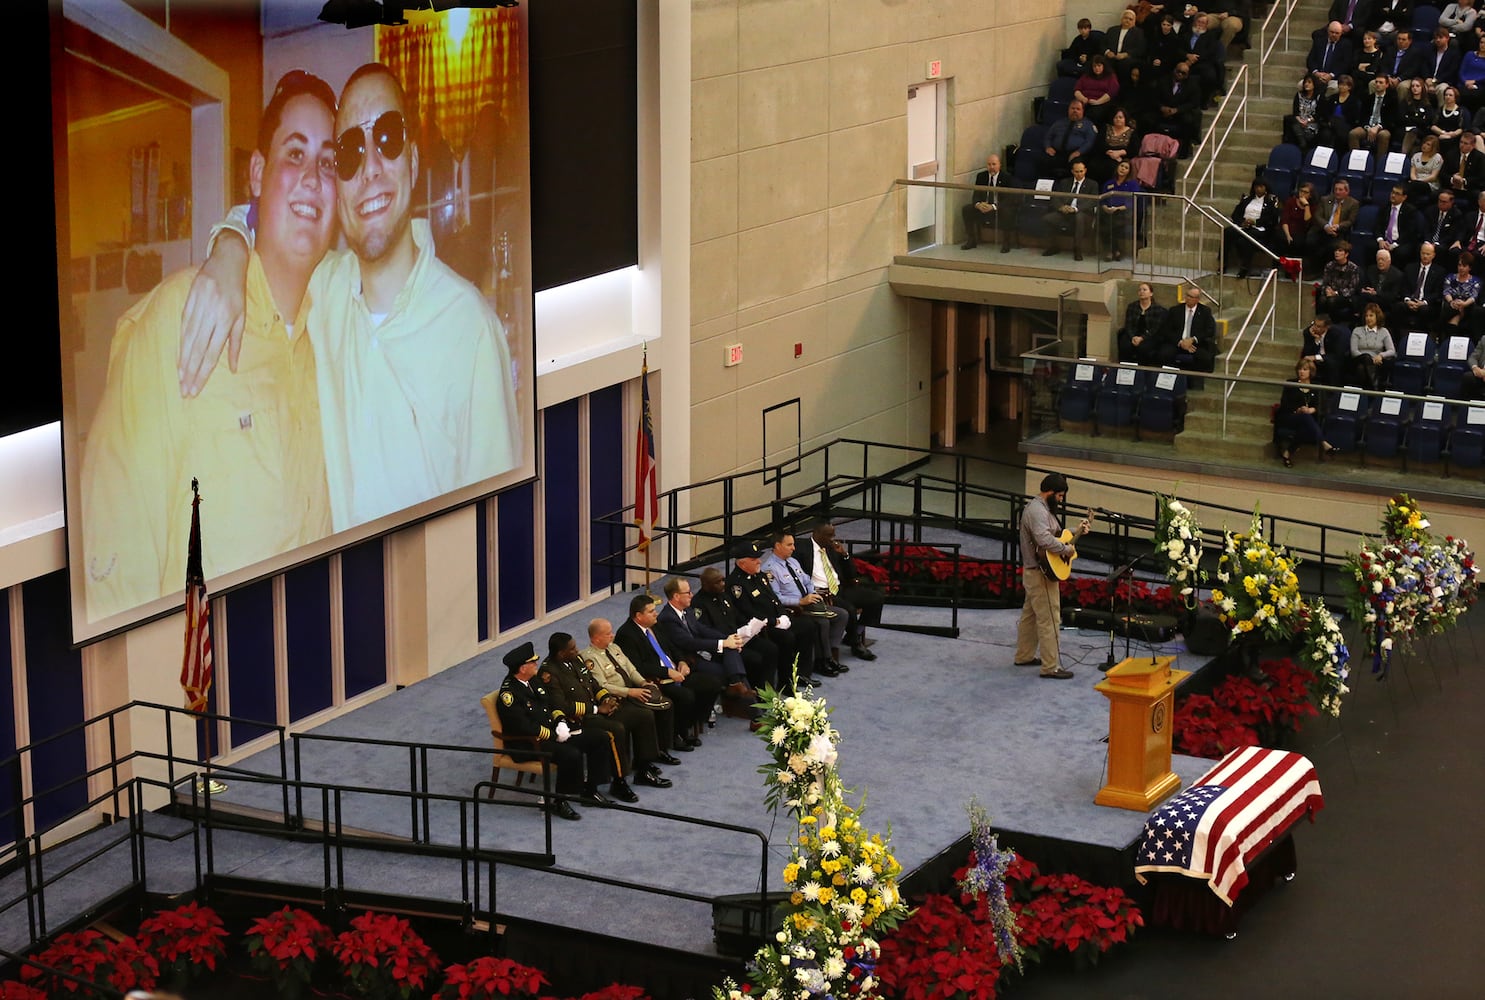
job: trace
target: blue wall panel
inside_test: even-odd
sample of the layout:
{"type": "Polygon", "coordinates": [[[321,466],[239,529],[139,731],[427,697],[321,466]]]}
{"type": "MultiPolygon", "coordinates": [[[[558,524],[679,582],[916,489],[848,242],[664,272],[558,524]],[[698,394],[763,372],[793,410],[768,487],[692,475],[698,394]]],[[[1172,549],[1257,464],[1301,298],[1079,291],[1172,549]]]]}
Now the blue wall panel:
{"type": "Polygon", "coordinates": [[[31,767],[36,827],[44,830],[85,806],[88,792],[83,778],[87,764],[85,740],[82,729],[54,739],[48,739],[84,721],[81,653],[71,648],[70,620],[67,610],[70,599],[66,571],[58,571],[22,584],[25,663],[29,709],[30,745],[44,744],[31,755],[31,767]]]}
{"type": "Polygon", "coordinates": [[[596,519],[617,511],[622,506],[626,473],[624,467],[623,386],[615,385],[589,395],[588,431],[589,441],[589,492],[591,517],[596,520],[590,526],[591,571],[591,588],[594,593],[608,590],[613,584],[621,583],[623,574],[617,565],[606,565],[598,561],[605,556],[623,551],[624,530],[621,525],[597,523],[596,519]]]}
{"type": "Polygon", "coordinates": [[[579,400],[575,399],[544,410],[543,462],[545,554],[545,610],[559,608],[580,598],[581,555],[580,550],[582,526],[581,509],[579,400]]]}
{"type": "Polygon", "coordinates": [[[386,682],[387,674],[384,539],[377,538],[345,551],[341,557],[345,696],[351,698],[386,682]]]}
{"type": "Polygon", "coordinates": [[[284,574],[287,650],[287,668],[290,722],[295,722],[330,707],[333,702],[333,681],[330,577],[328,559],[322,559],[293,569],[284,574]]]}
{"type": "MultiPolygon", "coordinates": [[[[230,714],[235,717],[259,720],[272,724],[277,719],[274,655],[272,579],[265,579],[226,595],[229,673],[230,714]]],[[[235,722],[231,726],[231,740],[234,745],[240,745],[264,734],[268,729],[247,723],[235,722]]]]}
{"type": "Polygon", "coordinates": [[[476,505],[476,556],[477,640],[482,643],[489,638],[492,632],[489,610],[491,576],[488,557],[489,549],[489,519],[490,505],[495,501],[488,499],[479,501],[476,505]]]}
{"type": "Polygon", "coordinates": [[[535,618],[534,562],[535,558],[534,517],[535,484],[529,483],[500,493],[498,497],[498,558],[496,570],[499,585],[498,596],[499,629],[506,630],[535,618]]]}

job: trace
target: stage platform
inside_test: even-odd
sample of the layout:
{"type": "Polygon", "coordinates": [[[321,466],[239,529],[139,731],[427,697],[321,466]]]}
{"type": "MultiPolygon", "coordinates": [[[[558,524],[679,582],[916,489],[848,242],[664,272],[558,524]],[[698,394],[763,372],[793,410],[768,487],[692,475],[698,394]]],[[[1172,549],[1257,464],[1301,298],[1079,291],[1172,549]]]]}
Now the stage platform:
{"type": "MultiPolygon", "coordinates": [[[[969,831],[965,805],[975,797],[988,809],[1005,845],[1122,872],[1146,817],[1141,813],[1097,806],[1092,799],[1104,780],[1109,703],[1094,688],[1108,651],[1108,633],[1063,629],[1063,663],[1077,673],[1073,680],[1040,679],[1036,668],[1011,665],[1018,609],[961,611],[957,640],[883,628],[874,631],[876,662],[847,659],[851,672],[816,689],[833,710],[833,724],[841,733],[840,770],[847,785],[867,795],[866,823],[872,831],[891,832],[893,849],[911,878],[957,844],[969,831]]],[[[740,719],[721,718],[683,765],[664,768],[673,789],[636,788],[642,809],[755,829],[748,834],[702,827],[629,809],[580,807],[581,822],[552,821],[555,870],[498,865],[495,908],[502,918],[579,930],[696,955],[715,955],[710,904],[566,878],[562,872],[584,872],[711,897],[758,892],[766,837],[769,888],[778,889],[790,825],[766,813],[758,767],[768,760],[764,746],[740,719]]],[[[464,796],[490,776],[488,727],[479,699],[503,680],[502,646],[317,728],[314,734],[358,739],[401,740],[470,748],[429,753],[429,791],[464,796]]],[[[303,778],[371,788],[409,789],[409,751],[357,743],[310,741],[302,746],[303,778]]],[[[436,898],[457,886],[455,863],[386,853],[346,871],[348,888],[436,898]]],[[[522,797],[504,792],[477,807],[481,847],[542,853],[545,829],[539,812],[507,804],[522,797]]],[[[281,852],[244,851],[229,862],[233,876],[315,884],[323,874],[318,848],[286,845],[281,852]]],[[[408,803],[370,792],[350,794],[341,805],[345,826],[398,839],[410,836],[408,803]]],[[[281,792],[269,786],[231,780],[215,807],[275,817],[282,811],[281,792]]],[[[568,631],[583,640],[591,617],[622,620],[630,595],[622,593],[531,637],[541,652],[551,631],[568,631]]],[[[451,806],[433,803],[422,836],[435,845],[460,843],[460,817],[451,806]]],[[[894,624],[947,624],[947,609],[888,606],[883,619],[894,624]]],[[[1201,671],[1209,659],[1189,655],[1179,641],[1154,646],[1135,642],[1134,655],[1172,654],[1182,670],[1201,671]]],[[[1172,768],[1187,783],[1211,766],[1206,760],[1176,756],[1172,768]]],[[[279,753],[273,748],[236,765],[277,775],[279,753]]],[[[307,797],[303,810],[310,819],[320,816],[319,800],[307,797]]],[[[963,859],[956,849],[937,866],[963,859]]]]}

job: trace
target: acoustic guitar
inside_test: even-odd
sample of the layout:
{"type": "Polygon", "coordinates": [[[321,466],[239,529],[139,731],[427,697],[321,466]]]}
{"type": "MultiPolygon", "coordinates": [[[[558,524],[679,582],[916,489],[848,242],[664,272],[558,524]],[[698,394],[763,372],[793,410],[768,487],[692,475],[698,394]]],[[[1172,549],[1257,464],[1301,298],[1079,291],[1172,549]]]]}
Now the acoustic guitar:
{"type": "MultiPolygon", "coordinates": [[[[1043,550],[1041,554],[1043,569],[1060,581],[1065,580],[1071,575],[1072,563],[1076,555],[1065,558],[1050,550],[1043,550]]],[[[1094,517],[1094,509],[1090,508],[1075,532],[1071,529],[1064,529],[1059,538],[1060,543],[1071,545],[1076,537],[1089,533],[1094,517]]]]}

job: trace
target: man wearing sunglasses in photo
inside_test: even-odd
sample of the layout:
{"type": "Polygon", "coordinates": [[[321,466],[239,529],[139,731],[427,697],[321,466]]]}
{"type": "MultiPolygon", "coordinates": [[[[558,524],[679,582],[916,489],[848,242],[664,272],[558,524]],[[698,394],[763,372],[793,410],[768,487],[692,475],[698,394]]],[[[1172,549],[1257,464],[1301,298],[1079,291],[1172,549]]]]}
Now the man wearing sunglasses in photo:
{"type": "Polygon", "coordinates": [[[82,513],[89,615],[94,621],[181,590],[187,559],[184,525],[189,520],[192,476],[199,476],[212,529],[203,557],[207,577],[246,566],[328,535],[330,520],[313,353],[306,334],[307,290],[314,270],[332,243],[335,223],[334,92],[322,79],[296,70],[281,78],[263,114],[248,176],[256,202],[257,245],[246,265],[245,329],[235,370],[216,372],[192,399],[182,399],[177,386],[177,354],[184,305],[196,268],[170,275],[119,319],[111,345],[106,385],[84,445],[82,513]]]}
{"type": "MultiPolygon", "coordinates": [[[[337,215],[349,250],[329,252],[312,277],[309,331],[316,359],[327,476],[335,531],[347,529],[511,469],[520,461],[520,435],[506,334],[497,317],[476,289],[436,258],[428,220],[413,217],[412,197],[419,170],[416,117],[398,80],[385,65],[371,62],[354,71],[343,90],[335,123],[335,162],[338,179],[337,215]]],[[[182,341],[181,389],[190,396],[213,366],[236,323],[244,242],[219,238],[198,280],[201,300],[186,307],[202,319],[187,324],[182,341]]],[[[240,208],[234,208],[224,227],[247,240],[253,239],[240,208]]]]}

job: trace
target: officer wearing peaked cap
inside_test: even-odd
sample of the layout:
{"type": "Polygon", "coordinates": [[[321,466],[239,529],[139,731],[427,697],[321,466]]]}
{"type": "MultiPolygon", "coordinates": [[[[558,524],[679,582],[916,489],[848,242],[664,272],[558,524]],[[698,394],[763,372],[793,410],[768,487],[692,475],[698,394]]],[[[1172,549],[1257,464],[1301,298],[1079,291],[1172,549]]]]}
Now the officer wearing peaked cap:
{"type": "Polygon", "coordinates": [[[735,566],[726,578],[726,592],[745,619],[758,618],[770,623],[763,633],[777,648],[777,671],[780,690],[792,693],[791,672],[797,656],[797,674],[801,686],[816,686],[819,682],[814,679],[814,652],[813,625],[802,619],[792,620],[761,568],[761,557],[766,549],[755,541],[744,541],[736,544],[731,551],[735,566]],[[787,628],[778,627],[781,616],[789,623],[787,628]]]}
{"type": "MultiPolygon", "coordinates": [[[[609,758],[611,743],[606,734],[584,732],[559,709],[554,708],[550,697],[536,676],[539,661],[532,642],[525,642],[501,658],[509,673],[498,692],[497,705],[506,753],[517,761],[537,759],[537,750],[550,756],[557,770],[556,787],[561,796],[579,796],[592,804],[606,804],[607,800],[597,790],[597,784],[610,780],[612,764],[609,758]],[[587,762],[589,781],[583,782],[584,757],[587,762]]],[[[548,811],[562,819],[577,820],[581,817],[565,798],[560,797],[547,804],[548,811]]]]}

